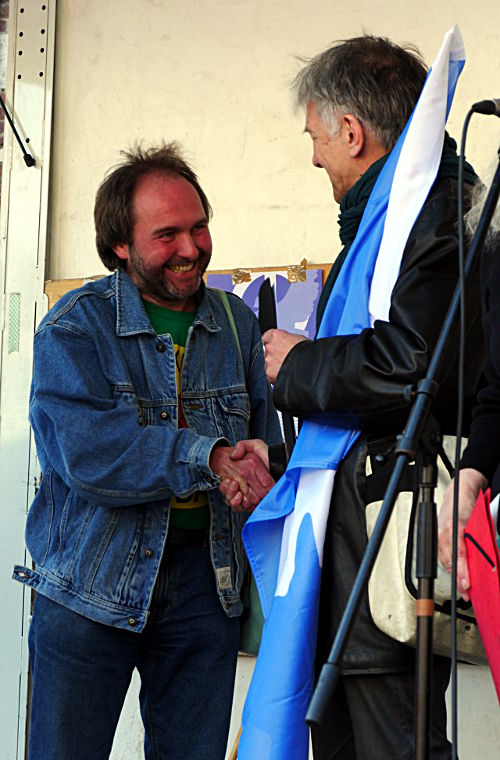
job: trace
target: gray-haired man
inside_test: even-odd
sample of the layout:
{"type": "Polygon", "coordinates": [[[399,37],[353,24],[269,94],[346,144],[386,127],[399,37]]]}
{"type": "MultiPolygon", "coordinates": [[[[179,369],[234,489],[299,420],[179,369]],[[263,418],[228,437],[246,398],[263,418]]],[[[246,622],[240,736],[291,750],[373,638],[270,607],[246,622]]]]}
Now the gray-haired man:
{"type": "MultiPolygon", "coordinates": [[[[324,414],[344,426],[363,431],[337,472],[326,534],[319,625],[317,667],[321,667],[329,652],[367,542],[365,504],[382,498],[387,484],[396,435],[402,430],[410,408],[405,390],[424,376],[457,278],[457,240],[456,205],[458,164],[454,142],[446,135],[439,174],[407,241],[387,321],[380,320],[360,333],[310,341],[276,329],[264,335],[267,377],[274,385],[274,401],[280,410],[305,417],[324,414]]],[[[353,242],[370,194],[390,152],[412,112],[426,78],[427,70],[415,48],[399,48],[388,40],[367,35],[338,43],[309,61],[295,79],[296,103],[306,111],[306,130],[313,142],[313,165],[328,172],[335,200],[340,203],[340,234],[343,247],[329,274],[318,308],[319,322],[337,275],[353,242]]],[[[374,626],[365,596],[342,663],[342,675],[326,725],[313,732],[314,755],[319,760],[343,758],[362,760],[413,758],[414,651],[392,640],[374,626]]],[[[482,361],[482,344],[479,314],[478,277],[469,289],[465,395],[472,400],[482,361]]],[[[444,697],[449,675],[448,660],[434,658],[432,758],[449,758],[444,697]]],[[[444,433],[455,431],[455,350],[449,354],[449,373],[443,381],[434,411],[444,433]]],[[[467,166],[466,180],[473,185],[475,173],[467,166]]]]}

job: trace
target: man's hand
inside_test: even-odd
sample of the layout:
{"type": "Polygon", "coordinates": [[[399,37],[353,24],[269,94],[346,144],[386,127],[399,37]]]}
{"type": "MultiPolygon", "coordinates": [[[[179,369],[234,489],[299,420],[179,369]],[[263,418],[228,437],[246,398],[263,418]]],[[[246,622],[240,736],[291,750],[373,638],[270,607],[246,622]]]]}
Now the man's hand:
{"type": "MultiPolygon", "coordinates": [[[[269,466],[268,447],[266,443],[259,439],[247,439],[237,443],[231,455],[231,460],[235,462],[244,460],[249,454],[253,454],[259,458],[265,469],[259,468],[256,476],[267,493],[274,484],[274,480],[269,474],[269,466]]],[[[220,490],[229,506],[238,511],[242,509],[253,509],[256,505],[250,507],[246,506],[245,495],[240,488],[239,482],[228,477],[221,483],[220,490]]]]}
{"type": "MultiPolygon", "coordinates": [[[[479,491],[487,487],[487,481],[484,475],[475,469],[467,468],[460,470],[459,481],[458,526],[457,561],[457,587],[465,601],[470,601],[469,591],[470,583],[464,534],[466,525],[474,507],[479,491]]],[[[440,561],[448,572],[452,571],[453,517],[453,504],[454,480],[452,480],[445,492],[438,519],[438,553],[440,561]]]]}
{"type": "Polygon", "coordinates": [[[257,441],[250,442],[248,449],[243,444],[236,447],[215,446],[212,450],[209,462],[211,470],[220,477],[222,481],[220,488],[228,504],[236,511],[252,511],[273,486],[275,482],[268,472],[267,455],[267,446],[263,441],[257,441]]]}
{"type": "Polygon", "coordinates": [[[278,329],[272,329],[265,332],[263,336],[263,340],[265,351],[265,367],[267,378],[270,383],[274,383],[284,360],[291,349],[298,343],[308,339],[300,335],[290,333],[286,331],[278,329]]]}
{"type": "Polygon", "coordinates": [[[267,471],[269,471],[269,463],[268,446],[262,439],[247,439],[238,442],[234,448],[231,458],[234,461],[240,460],[244,458],[247,453],[254,453],[259,457],[267,471]]]}

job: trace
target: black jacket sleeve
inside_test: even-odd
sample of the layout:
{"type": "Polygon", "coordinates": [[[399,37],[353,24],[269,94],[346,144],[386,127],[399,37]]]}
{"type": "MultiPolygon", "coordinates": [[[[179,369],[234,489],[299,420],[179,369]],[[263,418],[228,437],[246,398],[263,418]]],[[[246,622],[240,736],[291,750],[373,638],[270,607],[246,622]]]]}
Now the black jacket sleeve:
{"type": "MultiPolygon", "coordinates": [[[[336,424],[358,428],[368,432],[391,434],[402,429],[407,418],[410,401],[405,391],[424,377],[458,278],[456,180],[446,178],[436,182],[411,232],[404,251],[400,273],[392,294],[389,321],[376,321],[373,327],[363,330],[359,335],[347,335],[299,343],[286,357],[274,387],[274,402],[279,409],[304,417],[328,414],[336,424]]],[[[467,305],[468,347],[466,382],[466,394],[469,399],[473,396],[481,369],[483,350],[480,319],[479,276],[475,270],[468,287],[467,305]]],[[[454,432],[456,386],[456,339],[447,354],[446,366],[448,370],[442,381],[435,412],[445,432],[454,432]]]]}
{"type": "Polygon", "coordinates": [[[461,467],[472,467],[483,473],[488,479],[495,493],[500,490],[500,472],[494,473],[500,467],[500,236],[497,236],[495,244],[484,253],[481,263],[483,320],[487,357],[484,370],[486,383],[478,395],[478,404],[474,411],[470,438],[461,463],[461,467]]]}

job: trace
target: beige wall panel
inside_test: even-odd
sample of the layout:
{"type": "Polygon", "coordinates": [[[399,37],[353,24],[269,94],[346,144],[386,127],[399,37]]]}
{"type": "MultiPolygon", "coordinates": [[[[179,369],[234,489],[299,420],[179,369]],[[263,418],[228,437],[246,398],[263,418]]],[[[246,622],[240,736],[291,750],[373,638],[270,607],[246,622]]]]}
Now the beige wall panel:
{"type": "MultiPolygon", "coordinates": [[[[433,59],[449,26],[458,21],[465,41],[468,59],[452,111],[449,128],[458,139],[467,108],[477,99],[499,96],[500,73],[500,6],[496,0],[471,3],[466,0],[401,0],[377,3],[355,0],[349,4],[326,0],[226,1],[182,0],[61,0],[58,4],[49,277],[54,278],[87,276],[104,270],[95,253],[92,217],[94,193],[106,169],[119,159],[119,150],[139,139],[150,141],[177,139],[184,145],[213,204],[214,268],[298,263],[304,256],[314,263],[332,260],[338,250],[337,211],[325,173],[312,169],[309,137],[302,133],[302,117],[293,115],[287,85],[297,68],[294,54],[313,55],[335,39],[361,33],[362,29],[419,45],[428,63],[433,59]]],[[[499,133],[498,119],[475,116],[471,126],[467,154],[481,172],[496,157],[499,133]]]]}
{"type": "MultiPolygon", "coordinates": [[[[297,68],[294,54],[313,55],[334,40],[367,31],[418,44],[428,62],[433,59],[449,26],[458,21],[465,41],[468,59],[451,114],[450,128],[458,138],[466,111],[476,99],[499,96],[500,70],[500,6],[497,0],[471,3],[467,0],[399,0],[390,3],[355,0],[349,4],[325,0],[125,0],[60,0],[58,6],[49,278],[81,277],[103,271],[94,249],[92,214],[95,191],[106,169],[119,159],[119,150],[139,139],[150,141],[177,139],[184,145],[213,204],[214,268],[298,263],[304,256],[313,263],[332,260],[338,250],[337,211],[325,173],[312,169],[310,139],[302,133],[303,119],[292,112],[287,85],[297,68]]],[[[496,157],[500,124],[490,116],[473,118],[467,154],[481,172],[496,157]]]]}

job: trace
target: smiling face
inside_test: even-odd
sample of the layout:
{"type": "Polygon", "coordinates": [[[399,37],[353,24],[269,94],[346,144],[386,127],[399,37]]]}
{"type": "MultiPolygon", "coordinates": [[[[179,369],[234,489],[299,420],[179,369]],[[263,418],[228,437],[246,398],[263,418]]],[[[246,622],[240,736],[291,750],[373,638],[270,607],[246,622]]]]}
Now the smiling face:
{"type": "Polygon", "coordinates": [[[340,116],[336,133],[333,135],[318,113],[316,103],[312,100],[307,107],[305,131],[310,134],[313,144],[313,165],[318,168],[323,168],[327,173],[333,188],[334,199],[338,203],[359,178],[359,173],[353,159],[350,123],[346,123],[346,116],[340,116]]]}
{"type": "Polygon", "coordinates": [[[212,250],[212,244],[207,217],[196,189],[184,177],[153,174],[142,178],[136,186],[133,203],[133,244],[120,244],[114,248],[116,254],[126,262],[126,271],[139,289],[143,298],[159,305],[180,311],[195,309],[194,295],[200,286],[202,276],[210,261],[212,250]]]}

